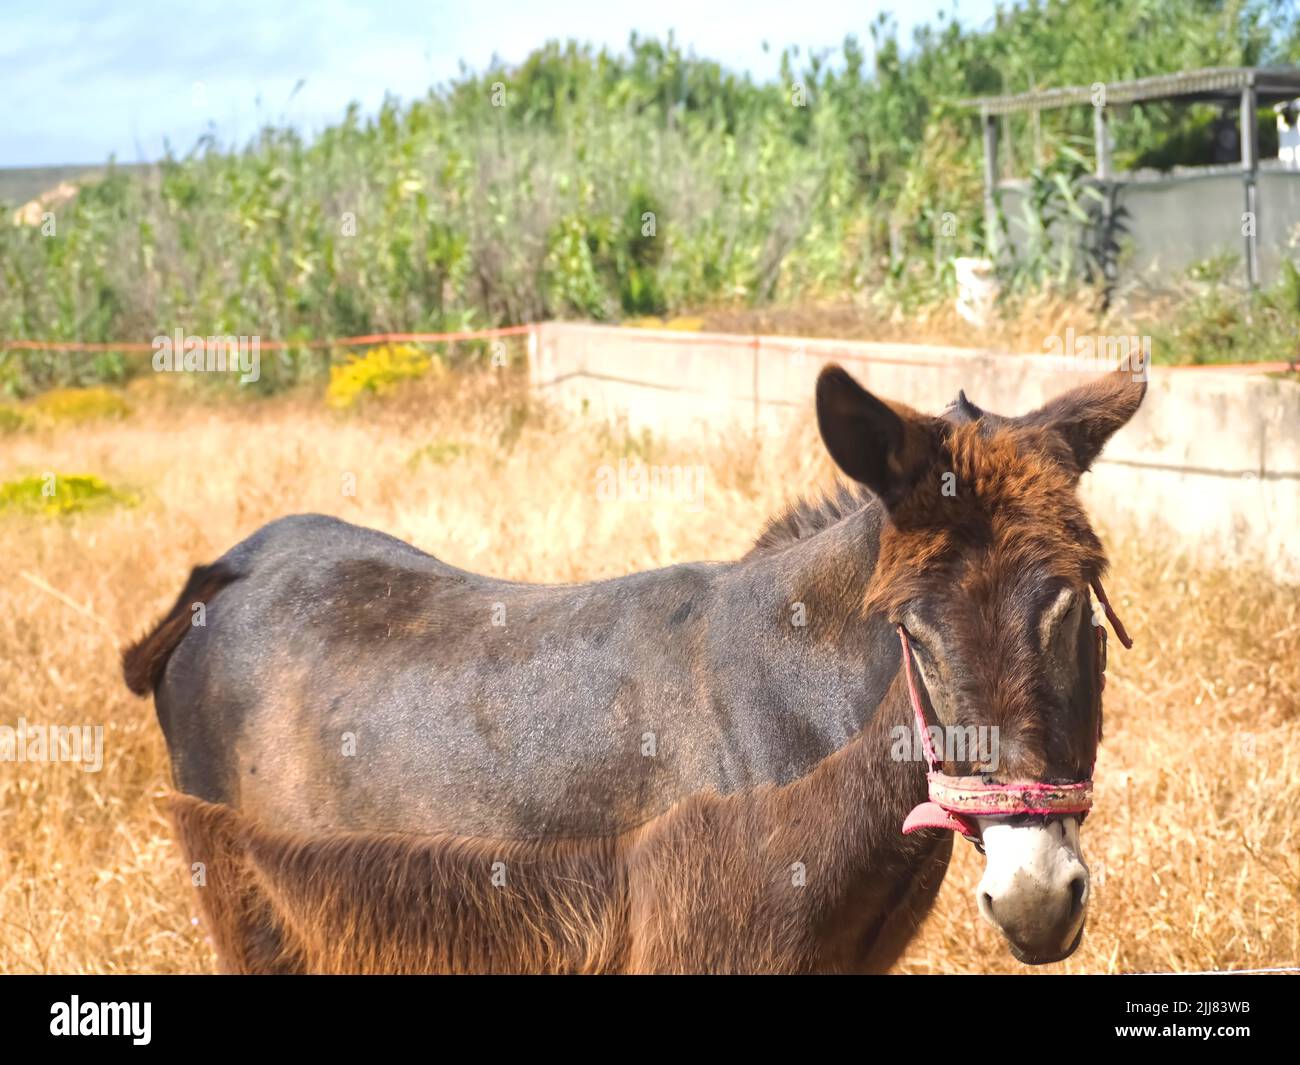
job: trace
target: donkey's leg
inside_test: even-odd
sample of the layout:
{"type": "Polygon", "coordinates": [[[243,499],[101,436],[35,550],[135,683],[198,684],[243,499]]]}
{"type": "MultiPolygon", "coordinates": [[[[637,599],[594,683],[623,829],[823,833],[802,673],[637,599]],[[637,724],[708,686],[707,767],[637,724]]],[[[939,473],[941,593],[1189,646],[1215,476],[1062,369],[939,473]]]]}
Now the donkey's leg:
{"type": "Polygon", "coordinates": [[[201,882],[195,884],[201,907],[222,971],[229,974],[279,974],[304,972],[300,952],[276,917],[270,902],[257,886],[244,857],[237,816],[225,807],[203,802],[179,793],[170,797],[170,813],[183,854],[193,873],[203,873],[201,882]]]}

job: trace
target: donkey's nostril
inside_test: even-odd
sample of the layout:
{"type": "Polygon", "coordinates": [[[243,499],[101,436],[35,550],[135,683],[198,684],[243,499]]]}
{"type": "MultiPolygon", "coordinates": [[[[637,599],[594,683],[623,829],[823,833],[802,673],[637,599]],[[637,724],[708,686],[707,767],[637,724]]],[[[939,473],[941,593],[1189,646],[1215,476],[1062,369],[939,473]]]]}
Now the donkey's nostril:
{"type": "Polygon", "coordinates": [[[1071,880],[1069,885],[1071,894],[1070,915],[1072,921],[1078,916],[1085,906],[1088,892],[1088,876],[1086,872],[1080,870],[1071,880]]]}

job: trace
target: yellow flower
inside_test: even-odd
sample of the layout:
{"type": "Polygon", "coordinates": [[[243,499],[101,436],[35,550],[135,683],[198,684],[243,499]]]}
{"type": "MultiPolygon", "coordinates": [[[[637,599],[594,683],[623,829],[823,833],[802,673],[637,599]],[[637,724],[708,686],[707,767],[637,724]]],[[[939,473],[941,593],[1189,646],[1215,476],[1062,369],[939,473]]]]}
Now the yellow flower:
{"type": "Polygon", "coordinates": [[[329,384],[326,397],[328,405],[340,409],[351,407],[364,395],[384,395],[403,382],[422,377],[431,372],[445,372],[442,363],[411,345],[384,345],[371,349],[365,356],[352,358],[349,362],[331,367],[329,384]]]}

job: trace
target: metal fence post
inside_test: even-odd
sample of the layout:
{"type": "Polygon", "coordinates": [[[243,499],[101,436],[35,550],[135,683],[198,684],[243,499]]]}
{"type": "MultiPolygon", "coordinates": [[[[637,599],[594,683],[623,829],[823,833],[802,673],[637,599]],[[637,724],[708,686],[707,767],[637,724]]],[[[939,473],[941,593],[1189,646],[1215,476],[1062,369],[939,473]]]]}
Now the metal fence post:
{"type": "Polygon", "coordinates": [[[1244,228],[1247,279],[1249,289],[1255,292],[1259,283],[1258,237],[1259,225],[1257,187],[1258,154],[1257,133],[1257,99],[1253,76],[1241,91],[1240,122],[1241,157],[1245,197],[1246,224],[1244,228]]]}
{"type": "Polygon", "coordinates": [[[1000,245],[996,189],[997,179],[998,134],[995,115],[990,114],[986,108],[982,113],[984,156],[984,197],[986,244],[987,257],[992,261],[996,261],[1000,245]]]}

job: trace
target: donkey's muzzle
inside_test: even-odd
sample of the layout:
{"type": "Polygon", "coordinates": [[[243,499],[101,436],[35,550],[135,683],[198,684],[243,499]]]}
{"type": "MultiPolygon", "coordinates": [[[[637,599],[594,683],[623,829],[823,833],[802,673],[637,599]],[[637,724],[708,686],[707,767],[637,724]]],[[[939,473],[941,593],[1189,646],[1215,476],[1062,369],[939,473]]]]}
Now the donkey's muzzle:
{"type": "Polygon", "coordinates": [[[1033,965],[1062,960],[1075,950],[1081,938],[1089,895],[1089,874],[1078,853],[1077,822],[1047,821],[1028,824],[987,823],[982,825],[987,857],[986,870],[976,891],[980,914],[1004,935],[1017,959],[1033,965]]]}

